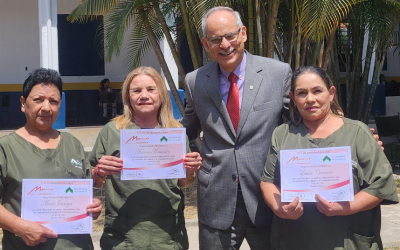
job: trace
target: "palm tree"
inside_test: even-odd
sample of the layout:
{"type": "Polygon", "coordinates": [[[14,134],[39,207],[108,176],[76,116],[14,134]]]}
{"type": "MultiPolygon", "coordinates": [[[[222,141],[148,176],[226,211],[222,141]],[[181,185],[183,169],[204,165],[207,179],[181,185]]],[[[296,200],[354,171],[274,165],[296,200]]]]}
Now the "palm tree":
{"type": "Polygon", "coordinates": [[[394,1],[367,0],[359,3],[355,5],[345,22],[348,32],[348,36],[343,36],[339,43],[345,53],[346,79],[347,93],[346,110],[347,108],[346,116],[368,123],[371,106],[375,95],[375,91],[378,81],[378,77],[381,71],[387,49],[397,43],[394,38],[399,35],[394,31],[399,22],[399,4],[394,1]],[[367,38],[366,57],[362,56],[365,36],[367,38]],[[373,73],[372,81],[369,83],[369,76],[371,69],[373,73]],[[366,103],[367,89],[370,84],[370,92],[366,103]],[[371,60],[373,53],[375,53],[375,64],[371,60]],[[364,68],[361,67],[364,60],[364,68]]]}
{"type": "Polygon", "coordinates": [[[202,64],[200,58],[202,57],[198,54],[199,50],[200,49],[196,49],[197,41],[197,40],[193,34],[192,21],[191,23],[190,18],[188,14],[187,9],[186,1],[184,0],[179,0],[179,3],[182,15],[184,22],[185,30],[188,41],[189,48],[192,60],[193,65],[195,69],[199,68],[202,64]]]}
{"type": "MultiPolygon", "coordinates": [[[[384,2],[376,0],[369,0],[368,12],[366,12],[367,25],[371,42],[374,46],[375,52],[375,61],[371,85],[369,96],[367,102],[365,111],[361,112],[364,105],[360,105],[365,98],[365,94],[366,83],[363,87],[362,94],[360,97],[360,101],[359,114],[363,114],[356,117],[368,124],[372,104],[378,82],[378,78],[381,72],[388,48],[394,46],[399,46],[398,36],[400,36],[396,30],[400,19],[400,3],[396,1],[388,1],[384,2]]],[[[366,64],[371,62],[370,57],[372,53],[367,53],[366,64]]]]}
{"type": "MultiPolygon", "coordinates": [[[[184,107],[172,78],[161,49],[159,43],[167,32],[167,39],[171,39],[169,31],[160,15],[161,11],[159,9],[158,2],[153,0],[82,0],[80,4],[74,9],[68,17],[68,20],[72,22],[87,22],[96,18],[100,15],[104,15],[104,32],[99,31],[99,39],[104,39],[104,43],[106,60],[110,62],[113,54],[119,55],[121,51],[124,36],[130,26],[133,25],[133,29],[129,35],[128,54],[127,52],[126,67],[135,68],[139,66],[143,57],[150,48],[154,50],[161,67],[163,71],[174,99],[181,114],[184,112],[184,107]]],[[[173,41],[167,41],[172,51],[176,51],[173,41]]],[[[181,65],[178,56],[174,55],[177,65],[181,65]]],[[[178,69],[184,80],[183,68],[178,69]]]]}
{"type": "MultiPolygon", "coordinates": [[[[330,73],[338,89],[340,89],[338,64],[340,60],[344,61],[346,66],[347,116],[366,120],[375,89],[374,85],[387,49],[393,39],[381,39],[393,37],[394,29],[398,22],[399,4],[396,0],[323,0],[259,0],[255,1],[245,0],[176,0],[168,2],[163,2],[165,6],[174,9],[175,16],[183,17],[183,27],[188,38],[192,60],[195,68],[200,67],[202,63],[197,46],[197,37],[202,37],[201,20],[204,14],[210,9],[216,6],[229,6],[239,11],[248,27],[248,42],[246,46],[252,53],[271,57],[276,54],[280,60],[288,62],[295,69],[302,65],[317,65],[321,66],[330,73]],[[367,84],[367,76],[372,68],[374,73],[373,83],[367,105],[367,110],[363,110],[367,84]],[[364,36],[367,31],[371,35],[367,45],[367,57],[362,58],[364,36]],[[348,29],[348,34],[337,41],[338,28],[340,24],[348,29]],[[371,58],[373,51],[377,55],[375,64],[371,66],[371,58]],[[339,58],[338,47],[343,52],[339,58]],[[363,69],[361,61],[365,60],[363,69]],[[359,80],[362,75],[363,82],[359,80]]],[[[182,80],[185,75],[179,65],[179,61],[172,38],[169,33],[169,28],[165,23],[164,14],[159,7],[159,2],[152,0],[82,0],[81,4],[71,13],[70,20],[87,21],[94,18],[98,15],[104,15],[104,37],[107,59],[111,61],[111,55],[120,53],[122,38],[129,24],[134,23],[133,30],[130,36],[127,65],[131,66],[140,64],[141,57],[152,47],[155,51],[158,59],[165,73],[171,90],[175,89],[175,85],[171,86],[172,78],[168,77],[168,69],[162,54],[158,47],[158,42],[165,35],[173,52],[182,80]]],[[[174,97],[179,104],[180,98],[174,97]]],[[[183,107],[178,106],[182,112],[183,107]]]]}

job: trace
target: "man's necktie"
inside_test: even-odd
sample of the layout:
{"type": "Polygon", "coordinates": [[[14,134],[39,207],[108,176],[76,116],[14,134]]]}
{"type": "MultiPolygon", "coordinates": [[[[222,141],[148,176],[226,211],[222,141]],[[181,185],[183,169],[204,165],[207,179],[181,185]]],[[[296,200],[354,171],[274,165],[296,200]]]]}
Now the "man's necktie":
{"type": "Polygon", "coordinates": [[[239,120],[240,116],[239,99],[239,90],[237,84],[238,76],[237,76],[233,73],[232,73],[228,76],[228,79],[231,83],[230,88],[228,93],[227,104],[227,108],[231,121],[236,133],[239,120]]]}

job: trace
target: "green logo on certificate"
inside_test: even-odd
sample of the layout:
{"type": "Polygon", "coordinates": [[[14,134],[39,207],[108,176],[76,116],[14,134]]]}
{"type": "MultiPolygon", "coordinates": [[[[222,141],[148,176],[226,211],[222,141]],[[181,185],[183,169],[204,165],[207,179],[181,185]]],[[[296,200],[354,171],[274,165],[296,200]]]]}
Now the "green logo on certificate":
{"type": "Polygon", "coordinates": [[[66,193],[70,192],[73,193],[73,191],[70,186],[67,190],[66,188],[65,194],[66,193]]]}
{"type": "Polygon", "coordinates": [[[323,161],[324,163],[327,159],[330,163],[331,159],[327,156],[326,155],[323,159],[323,161]]]}
{"type": "Polygon", "coordinates": [[[160,139],[160,143],[161,142],[165,140],[165,142],[168,142],[168,139],[164,136],[160,139]]]}

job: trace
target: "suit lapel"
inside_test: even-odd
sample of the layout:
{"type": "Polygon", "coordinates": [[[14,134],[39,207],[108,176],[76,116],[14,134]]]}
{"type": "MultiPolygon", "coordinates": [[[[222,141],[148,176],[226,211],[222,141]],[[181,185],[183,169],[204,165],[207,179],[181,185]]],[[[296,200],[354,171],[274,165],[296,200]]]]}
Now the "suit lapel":
{"type": "Polygon", "coordinates": [[[242,129],[253,106],[253,104],[257,95],[263,79],[263,77],[258,74],[262,69],[258,64],[254,62],[254,56],[247,52],[247,58],[245,76],[245,80],[243,88],[242,104],[240,114],[240,118],[237,130],[236,138],[239,136],[242,129]]]}
{"type": "Polygon", "coordinates": [[[215,60],[212,63],[215,65],[212,65],[211,70],[206,73],[206,78],[205,85],[208,93],[210,97],[219,111],[220,111],[222,117],[226,122],[230,128],[230,129],[234,136],[236,133],[233,127],[231,120],[221,93],[219,81],[219,67],[215,60]]]}

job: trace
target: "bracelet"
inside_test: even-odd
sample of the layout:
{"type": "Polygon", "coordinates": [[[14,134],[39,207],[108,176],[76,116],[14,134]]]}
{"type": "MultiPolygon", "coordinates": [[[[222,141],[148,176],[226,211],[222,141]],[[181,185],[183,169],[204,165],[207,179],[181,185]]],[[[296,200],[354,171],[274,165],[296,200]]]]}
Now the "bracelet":
{"type": "Polygon", "coordinates": [[[98,173],[98,165],[96,165],[95,170],[95,175],[93,177],[95,182],[96,179],[100,179],[102,182],[102,186],[106,181],[106,177],[108,176],[100,176],[98,173]]]}

